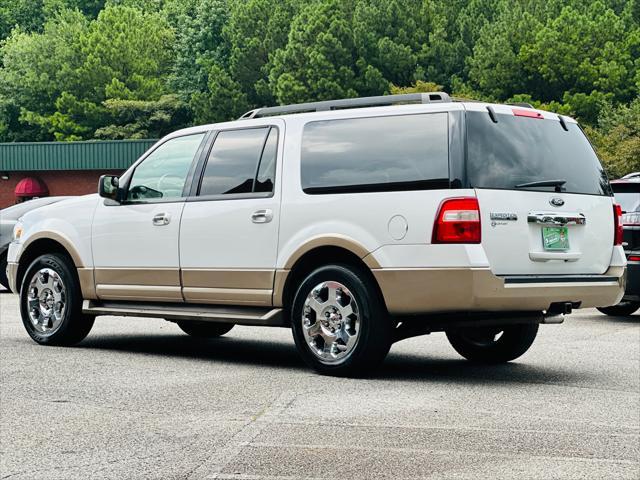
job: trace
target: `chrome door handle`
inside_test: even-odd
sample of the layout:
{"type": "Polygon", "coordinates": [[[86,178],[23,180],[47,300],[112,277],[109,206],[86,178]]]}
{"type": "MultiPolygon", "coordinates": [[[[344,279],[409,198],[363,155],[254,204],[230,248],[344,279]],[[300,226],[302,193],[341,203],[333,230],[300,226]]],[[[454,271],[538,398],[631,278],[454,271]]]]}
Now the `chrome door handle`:
{"type": "Polygon", "coordinates": [[[257,210],[251,215],[251,219],[253,223],[269,223],[273,218],[273,214],[272,210],[268,209],[261,210],[257,210]]]}
{"type": "Polygon", "coordinates": [[[161,213],[154,215],[152,222],[154,226],[162,226],[167,225],[170,223],[171,217],[169,214],[161,213]]]}

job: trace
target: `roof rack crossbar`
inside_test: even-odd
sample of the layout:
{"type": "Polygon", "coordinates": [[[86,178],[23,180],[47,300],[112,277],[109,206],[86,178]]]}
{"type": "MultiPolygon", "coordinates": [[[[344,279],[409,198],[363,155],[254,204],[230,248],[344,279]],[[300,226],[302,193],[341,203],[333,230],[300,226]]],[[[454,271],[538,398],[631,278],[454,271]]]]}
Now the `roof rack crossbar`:
{"type": "Polygon", "coordinates": [[[326,101],[296,104],[283,106],[260,108],[249,111],[240,117],[240,119],[250,119],[276,115],[336,110],[340,109],[357,108],[379,106],[388,106],[397,104],[420,103],[443,103],[452,101],[448,94],[443,92],[430,92],[426,93],[419,93],[392,95],[377,96],[326,101]]]}

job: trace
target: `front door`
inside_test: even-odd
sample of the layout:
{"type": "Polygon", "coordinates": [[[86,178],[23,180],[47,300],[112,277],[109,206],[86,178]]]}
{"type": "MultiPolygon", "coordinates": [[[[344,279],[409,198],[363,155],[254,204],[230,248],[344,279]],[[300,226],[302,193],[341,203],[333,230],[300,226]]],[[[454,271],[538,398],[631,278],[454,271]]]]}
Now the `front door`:
{"type": "Polygon", "coordinates": [[[180,254],[184,297],[187,302],[263,306],[271,306],[277,249],[280,203],[280,192],[276,174],[284,130],[283,121],[274,120],[268,125],[260,125],[247,128],[221,131],[217,134],[203,170],[197,194],[185,203],[180,230],[180,254]]]}
{"type": "Polygon", "coordinates": [[[205,132],[172,138],[158,146],[140,163],[136,166],[129,180],[125,180],[126,198],[121,204],[100,203],[95,213],[92,232],[92,243],[95,271],[96,294],[101,300],[182,301],[180,281],[178,241],[181,214],[184,206],[185,185],[197,152],[205,137],[205,132]]]}

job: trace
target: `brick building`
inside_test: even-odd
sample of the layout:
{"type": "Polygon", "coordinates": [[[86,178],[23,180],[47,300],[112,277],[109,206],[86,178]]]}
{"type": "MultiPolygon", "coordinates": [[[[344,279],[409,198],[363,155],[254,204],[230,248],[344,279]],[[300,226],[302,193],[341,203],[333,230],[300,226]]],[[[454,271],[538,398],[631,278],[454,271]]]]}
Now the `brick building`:
{"type": "Polygon", "coordinates": [[[25,198],[36,196],[81,195],[96,192],[98,179],[103,174],[120,174],[147,150],[156,140],[125,140],[121,141],[55,142],[27,143],[0,143],[0,209],[14,204],[25,198]]]}

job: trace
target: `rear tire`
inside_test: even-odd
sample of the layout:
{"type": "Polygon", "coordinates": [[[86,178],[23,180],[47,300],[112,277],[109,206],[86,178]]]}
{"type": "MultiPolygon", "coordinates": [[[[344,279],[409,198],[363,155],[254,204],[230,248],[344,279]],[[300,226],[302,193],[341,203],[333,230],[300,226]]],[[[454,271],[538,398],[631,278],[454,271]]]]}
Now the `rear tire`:
{"type": "Polygon", "coordinates": [[[470,327],[445,332],[450,343],[459,354],[468,360],[479,363],[503,363],[516,359],[525,353],[531,346],[537,335],[539,324],[523,324],[503,327],[470,327]]]}
{"type": "Polygon", "coordinates": [[[340,376],[360,376],[372,373],[386,356],[391,346],[392,327],[384,304],[374,282],[368,272],[349,265],[329,265],[314,270],[303,280],[295,295],[291,311],[291,322],[294,340],[301,356],[307,364],[321,374],[340,376]]]}
{"type": "Polygon", "coordinates": [[[95,317],[82,314],[82,294],[75,267],[70,259],[66,255],[58,254],[46,254],[35,259],[27,269],[20,288],[20,308],[23,324],[27,332],[34,341],[42,345],[70,346],[78,343],[86,337],[93,326],[95,317]]]}
{"type": "Polygon", "coordinates": [[[597,310],[604,314],[611,316],[629,316],[636,312],[640,307],[640,302],[622,302],[616,305],[608,307],[598,307],[597,310]]]}
{"type": "Polygon", "coordinates": [[[234,326],[234,324],[228,323],[198,322],[199,321],[187,321],[183,322],[177,322],[178,327],[184,332],[191,336],[201,338],[214,338],[219,337],[229,332],[234,326]]]}

